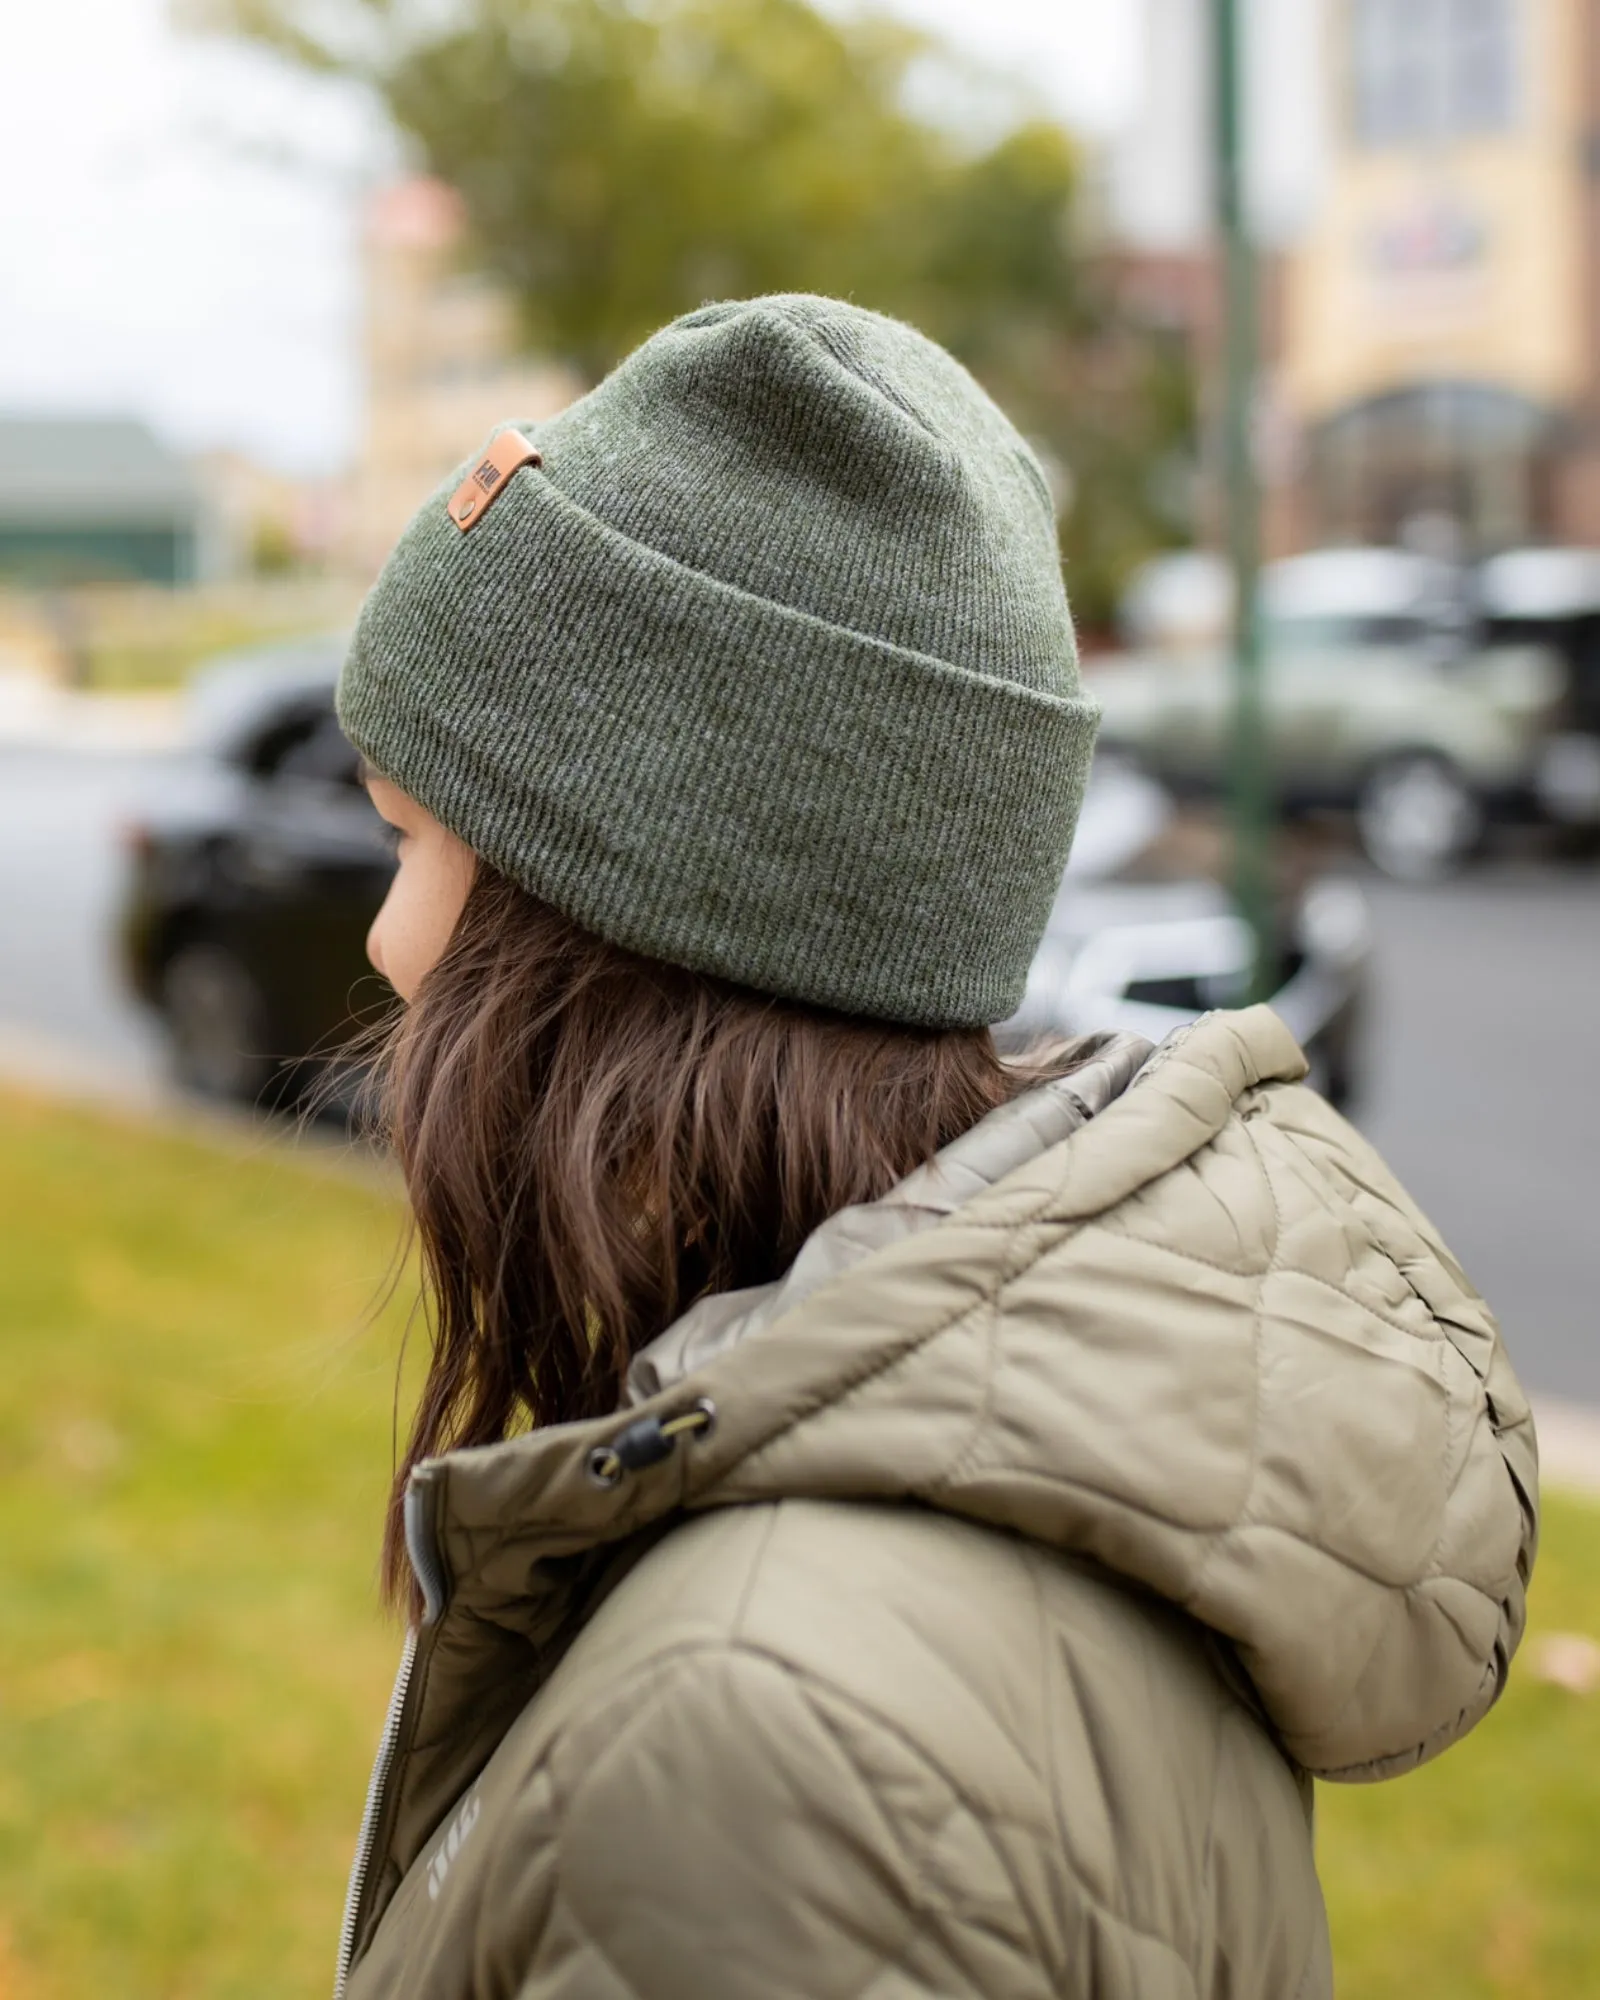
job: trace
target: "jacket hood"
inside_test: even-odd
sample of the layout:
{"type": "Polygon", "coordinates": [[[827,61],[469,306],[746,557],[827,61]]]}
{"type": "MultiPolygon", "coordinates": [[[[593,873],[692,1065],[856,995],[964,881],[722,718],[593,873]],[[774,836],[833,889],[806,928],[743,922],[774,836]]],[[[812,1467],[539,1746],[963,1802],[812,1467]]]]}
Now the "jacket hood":
{"type": "Polygon", "coordinates": [[[1497,1696],[1521,1631],[1535,1529],[1536,1458],[1531,1420],[1483,1301],[1369,1146],[1299,1081],[1305,1060],[1277,1018],[1260,1009],[1207,1017],[1153,1055],[1130,1037],[1100,1044],[1082,1069],[998,1112],[881,1202],[832,1219],[778,1287],[705,1301],[639,1358],[629,1410],[602,1422],[553,1428],[420,1467],[408,1512],[410,1538],[456,1718],[431,1716],[422,1735],[440,1741],[477,1699],[483,1732],[544,1679],[584,1615],[585,1593],[622,1544],[688,1510],[802,1497],[919,1504],[1034,1539],[1170,1601],[1214,1633],[1235,1682],[1302,1767],[1331,1778],[1379,1777],[1411,1767],[1465,1733],[1497,1696]]]}

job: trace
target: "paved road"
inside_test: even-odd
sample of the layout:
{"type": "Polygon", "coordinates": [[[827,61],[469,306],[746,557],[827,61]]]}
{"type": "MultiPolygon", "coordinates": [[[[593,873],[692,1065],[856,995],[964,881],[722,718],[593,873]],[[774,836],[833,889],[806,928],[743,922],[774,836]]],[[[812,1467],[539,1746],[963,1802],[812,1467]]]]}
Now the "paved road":
{"type": "Polygon", "coordinates": [[[1445,1235],[1472,1278],[1496,1307],[1529,1387],[1600,1405],[1600,874],[1593,869],[1508,866],[1428,892],[1368,884],[1378,922],[1370,1085],[1360,1122],[1445,1235]]]}
{"type": "MultiPolygon", "coordinates": [[[[1378,938],[1370,1077],[1361,1119],[1502,1315],[1524,1378],[1538,1392],[1600,1405],[1600,896],[1600,871],[1507,865],[1426,894],[1370,882],[1378,938]]],[[[49,1033],[149,1076],[160,1062],[150,1027],[114,988],[104,938],[118,873],[114,832],[157,776],[149,764],[0,749],[0,1023],[49,1033]]]]}
{"type": "Polygon", "coordinates": [[[160,1067],[159,1041],[147,1019],[120,994],[111,955],[110,922],[121,874],[119,831],[161,775],[155,760],[38,751],[0,744],[0,1024],[39,1032],[150,1078],[160,1067]]]}

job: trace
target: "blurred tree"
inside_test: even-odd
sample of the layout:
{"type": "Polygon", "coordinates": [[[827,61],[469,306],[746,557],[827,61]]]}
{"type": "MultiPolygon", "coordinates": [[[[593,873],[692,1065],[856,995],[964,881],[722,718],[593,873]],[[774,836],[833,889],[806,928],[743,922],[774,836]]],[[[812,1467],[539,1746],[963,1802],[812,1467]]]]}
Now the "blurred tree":
{"type": "Polygon", "coordinates": [[[1100,621],[1131,564],[1184,531],[1164,505],[1174,454],[1187,451],[1193,423],[1182,357],[1117,315],[1077,237],[1078,157],[1068,134],[1019,106],[999,136],[975,146],[955,122],[915,108],[932,100],[943,52],[928,37],[878,16],[833,18],[804,0],[270,0],[190,0],[190,8],[311,63],[367,78],[430,168],[465,197],[479,260],[519,297],[531,343],[595,378],[662,322],[711,298],[800,289],[840,294],[918,323],[966,361],[1054,463],[1064,497],[1063,539],[1080,616],[1100,621]]]}

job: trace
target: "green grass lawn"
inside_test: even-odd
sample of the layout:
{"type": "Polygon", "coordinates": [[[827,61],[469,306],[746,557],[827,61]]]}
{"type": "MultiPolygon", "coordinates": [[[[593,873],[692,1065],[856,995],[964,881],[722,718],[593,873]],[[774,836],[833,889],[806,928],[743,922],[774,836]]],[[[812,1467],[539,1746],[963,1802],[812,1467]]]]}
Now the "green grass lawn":
{"type": "Polygon", "coordinates": [[[326,1992],[351,1844],[399,1639],[374,1611],[374,1547],[390,1455],[392,1388],[400,1315],[369,1316],[398,1237],[393,1199],[263,1150],[227,1149],[0,1094],[0,1798],[0,2000],[191,2000],[326,1992]]]}
{"type": "MultiPolygon", "coordinates": [[[[398,1237],[393,1199],[277,1152],[217,1145],[0,1093],[0,1881],[0,2000],[273,2000],[326,1992],[348,1857],[398,1641],[374,1612],[373,1555],[390,1451],[392,1379],[403,1313],[368,1314],[398,1237]]],[[[1397,1785],[1320,1792],[1320,1835],[1344,2000],[1577,2000],[1600,1993],[1600,1697],[1571,1696],[1526,1674],[1467,1746],[1397,1785]]],[[[1535,1627],[1600,1635],[1600,1511],[1552,1502],[1534,1604],[1535,1627]]]]}

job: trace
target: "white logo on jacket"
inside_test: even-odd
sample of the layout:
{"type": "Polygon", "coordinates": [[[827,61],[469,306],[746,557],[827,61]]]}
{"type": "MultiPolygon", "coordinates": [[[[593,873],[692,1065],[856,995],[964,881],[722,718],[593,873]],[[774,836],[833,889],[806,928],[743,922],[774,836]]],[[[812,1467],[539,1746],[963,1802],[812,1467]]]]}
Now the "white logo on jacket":
{"type": "Polygon", "coordinates": [[[437,1900],[452,1863],[478,1820],[482,1804],[475,1790],[456,1814],[443,1841],[429,1863],[427,1872],[428,1892],[431,1900],[437,1900]]]}

